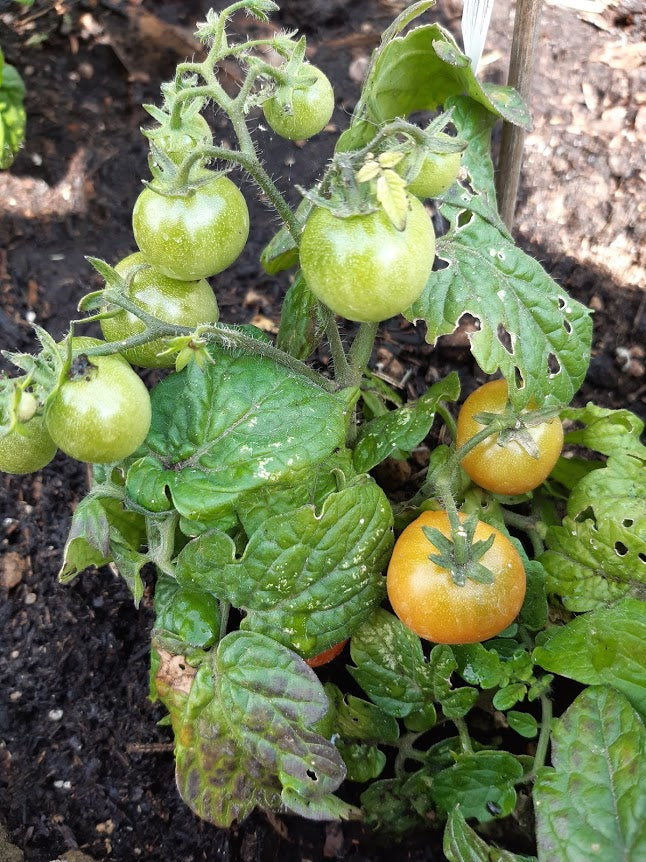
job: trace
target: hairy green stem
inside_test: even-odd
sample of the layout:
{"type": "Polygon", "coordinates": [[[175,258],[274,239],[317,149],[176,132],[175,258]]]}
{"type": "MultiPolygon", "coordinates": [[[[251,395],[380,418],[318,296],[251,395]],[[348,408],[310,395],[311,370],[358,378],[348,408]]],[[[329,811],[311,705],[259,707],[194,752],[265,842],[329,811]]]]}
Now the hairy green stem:
{"type": "Polygon", "coordinates": [[[537,770],[545,765],[551,732],[552,714],[552,702],[550,698],[547,694],[543,694],[540,699],[542,711],[540,732],[531,773],[531,778],[535,777],[537,770]]]}
{"type": "Polygon", "coordinates": [[[457,436],[457,424],[453,416],[444,402],[439,402],[436,408],[436,413],[440,415],[451,436],[454,443],[457,436]]]}
{"type": "Polygon", "coordinates": [[[473,749],[471,739],[468,730],[467,725],[463,718],[454,718],[453,721],[458,731],[462,752],[466,754],[473,754],[473,749]]]}
{"type": "Polygon", "coordinates": [[[545,547],[536,527],[536,522],[533,518],[508,510],[503,507],[503,517],[506,524],[522,531],[528,536],[532,544],[533,552],[535,557],[539,557],[544,551],[545,547]]]}

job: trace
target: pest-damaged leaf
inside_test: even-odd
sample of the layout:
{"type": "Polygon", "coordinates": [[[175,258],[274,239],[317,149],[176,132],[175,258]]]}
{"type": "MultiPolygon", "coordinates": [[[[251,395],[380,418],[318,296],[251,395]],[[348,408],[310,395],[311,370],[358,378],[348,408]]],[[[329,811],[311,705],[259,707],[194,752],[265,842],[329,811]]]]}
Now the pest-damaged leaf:
{"type": "Polygon", "coordinates": [[[589,310],[566,295],[538,263],[515,246],[506,233],[475,212],[469,212],[466,222],[460,217],[468,211],[466,203],[463,210],[445,203],[441,208],[451,222],[451,232],[437,241],[437,253],[447,266],[432,273],[421,296],[405,314],[410,320],[423,319],[427,326],[427,339],[431,344],[441,335],[453,332],[464,314],[469,313],[479,320],[479,329],[471,337],[471,351],[484,372],[490,375],[500,370],[508,381],[510,398],[517,408],[523,407],[532,396],[540,405],[547,402],[568,403],[582,382],[588,365],[592,330],[589,310]]]}
{"type": "Polygon", "coordinates": [[[134,503],[146,510],[163,511],[170,508],[170,500],[185,519],[203,520],[230,516],[239,495],[262,485],[296,480],[342,445],[345,437],[344,399],[323,390],[303,377],[288,373],[270,360],[241,354],[212,351],[216,361],[202,369],[193,362],[180,373],[170,375],[151,390],[152,421],[143,456],[129,468],[126,484],[128,495],[134,503]]]}
{"type": "Polygon", "coordinates": [[[465,55],[461,52],[451,34],[437,23],[414,28],[403,37],[396,37],[378,50],[364,87],[362,97],[355,110],[354,118],[366,120],[377,125],[397,117],[406,117],[415,111],[434,110],[445,103],[452,96],[467,95],[497,116],[526,128],[530,125],[529,113],[520,96],[510,89],[483,85],[476,78],[465,55]]]}
{"type": "Polygon", "coordinates": [[[331,796],[344,779],[345,770],[341,756],[332,743],[313,731],[312,727],[327,711],[327,697],[314,672],[290,650],[262,634],[238,631],[227,635],[198,670],[183,711],[173,722],[176,743],[177,781],[181,796],[198,816],[220,827],[228,827],[235,820],[241,820],[256,806],[277,811],[283,804],[300,812],[307,809],[309,817],[349,816],[350,807],[331,796]]]}
{"type": "Polygon", "coordinates": [[[371,420],[361,427],[353,456],[354,467],[359,472],[368,471],[394,452],[411,452],[427,435],[433,422],[438,402],[446,400],[453,401],[458,397],[460,389],[458,375],[454,372],[443,380],[430,387],[416,402],[386,413],[371,420]]]}
{"type": "Polygon", "coordinates": [[[449,862],[522,862],[530,857],[521,856],[487,844],[467,823],[461,808],[459,805],[450,812],[444,832],[443,845],[443,851],[449,862]]]}
{"type": "Polygon", "coordinates": [[[474,753],[460,755],[454,765],[438,773],[434,778],[430,790],[431,797],[438,807],[448,814],[458,805],[466,818],[474,817],[482,822],[498,817],[505,817],[514,810],[516,802],[515,784],[522,778],[524,771],[521,762],[510,753],[503,751],[482,750],[474,753]]]}
{"type": "Polygon", "coordinates": [[[646,737],[643,722],[625,698],[615,690],[599,687],[584,690],[558,721],[552,735],[552,767],[543,767],[538,773],[534,791],[539,859],[557,859],[561,862],[583,862],[592,858],[608,860],[637,860],[646,858],[646,737]]]}
{"type": "Polygon", "coordinates": [[[547,550],[538,558],[546,573],[546,585],[548,593],[559,595],[566,609],[580,612],[603,606],[628,595],[640,596],[644,594],[646,579],[646,563],[644,559],[644,540],[637,535],[632,526],[626,526],[621,522],[610,518],[596,523],[589,518],[580,522],[566,517],[561,525],[548,528],[546,539],[547,550]]]}
{"type": "Polygon", "coordinates": [[[620,453],[609,457],[605,468],[592,471],[580,480],[574,488],[568,501],[568,514],[575,519],[590,508],[598,524],[603,521],[612,520],[621,521],[623,526],[633,534],[638,543],[642,542],[642,548],[646,550],[646,459],[639,458],[627,453],[620,453]]]}
{"type": "Polygon", "coordinates": [[[611,607],[593,611],[577,617],[563,627],[550,629],[546,640],[536,647],[533,654],[535,662],[547,670],[588,685],[607,685],[623,693],[642,716],[646,717],[646,676],[644,672],[646,665],[646,603],[637,599],[624,599],[611,607]]]}
{"type": "Polygon", "coordinates": [[[562,410],[560,415],[562,420],[583,424],[584,427],[566,431],[565,443],[582,446],[608,456],[624,451],[646,460],[646,448],[641,441],[645,423],[633,413],[625,409],[615,410],[588,403],[584,408],[568,407],[562,410]]]}
{"type": "Polygon", "coordinates": [[[291,647],[308,659],[342,641],[368,617],[384,597],[385,583],[382,573],[392,549],[392,513],[385,494],[372,479],[364,476],[326,498],[319,512],[311,504],[264,520],[250,538],[242,557],[236,561],[232,541],[222,533],[207,533],[190,542],[177,557],[177,578],[183,584],[201,586],[247,612],[241,628],[263,633],[291,647]]]}
{"type": "Polygon", "coordinates": [[[144,554],[138,552],[145,539],[145,526],[143,516],[125,509],[120,501],[112,497],[102,497],[91,494],[81,500],[75,511],[64,551],[64,559],[58,576],[61,583],[68,583],[89,566],[100,567],[110,562],[114,562],[130,588],[137,605],[143,594],[143,585],[138,573],[149,558],[144,554]]]}

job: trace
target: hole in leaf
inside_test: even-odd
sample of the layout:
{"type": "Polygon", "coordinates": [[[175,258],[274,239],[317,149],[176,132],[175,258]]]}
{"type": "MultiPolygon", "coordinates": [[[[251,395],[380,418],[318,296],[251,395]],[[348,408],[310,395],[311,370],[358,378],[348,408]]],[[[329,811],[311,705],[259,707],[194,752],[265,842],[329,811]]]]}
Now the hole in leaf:
{"type": "Polygon", "coordinates": [[[625,556],[628,552],[628,548],[621,542],[617,541],[614,546],[615,551],[617,555],[621,557],[625,556]]]}
{"type": "Polygon", "coordinates": [[[567,302],[565,298],[561,296],[559,296],[558,301],[558,305],[560,310],[564,310],[567,306],[567,302]]]}
{"type": "Polygon", "coordinates": [[[579,523],[583,523],[584,521],[589,519],[592,520],[594,519],[594,513],[591,507],[588,507],[583,510],[576,516],[575,521],[579,523]]]}
{"type": "Polygon", "coordinates": [[[436,257],[433,266],[433,271],[439,271],[448,268],[450,265],[448,261],[437,256],[436,257]]]}
{"type": "Polygon", "coordinates": [[[514,369],[514,375],[517,389],[520,390],[524,389],[525,385],[525,381],[519,368],[516,366],[514,369]]]}
{"type": "Polygon", "coordinates": [[[631,518],[626,518],[622,521],[622,525],[627,528],[629,528],[633,526],[634,522],[635,521],[631,518]]]}
{"type": "Polygon", "coordinates": [[[573,332],[573,328],[569,321],[570,320],[564,319],[563,322],[563,326],[565,330],[569,335],[573,332]]]}
{"type": "Polygon", "coordinates": [[[473,213],[469,211],[465,210],[459,214],[457,222],[458,228],[462,228],[467,226],[471,222],[473,218],[473,213]]]}
{"type": "Polygon", "coordinates": [[[308,769],[306,774],[310,779],[314,781],[318,781],[318,777],[315,771],[310,769],[308,769]]]}
{"type": "Polygon", "coordinates": [[[646,564],[646,554],[645,554],[641,552],[638,555],[638,557],[642,563],[646,564]]]}
{"type": "Polygon", "coordinates": [[[547,363],[550,376],[556,376],[560,372],[561,368],[560,362],[556,356],[552,353],[550,353],[547,359],[547,363]]]}
{"type": "Polygon", "coordinates": [[[511,355],[513,355],[513,344],[511,336],[501,324],[499,324],[497,330],[497,337],[499,341],[506,351],[511,355]]]}

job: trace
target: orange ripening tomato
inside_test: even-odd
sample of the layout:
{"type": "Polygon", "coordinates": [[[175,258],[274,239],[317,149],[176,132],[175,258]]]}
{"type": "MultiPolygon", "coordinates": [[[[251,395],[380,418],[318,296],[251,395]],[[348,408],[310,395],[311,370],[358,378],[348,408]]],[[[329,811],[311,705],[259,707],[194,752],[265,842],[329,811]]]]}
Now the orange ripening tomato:
{"type": "Polygon", "coordinates": [[[429,555],[439,553],[423,531],[423,527],[435,528],[450,539],[452,530],[446,511],[425,511],[407,527],[396,541],[387,574],[387,592],[394,612],[407,627],[419,636],[435,643],[460,644],[480,642],[497,635],[512,623],[523,604],[526,588],[526,576],[521,558],[510,540],[495,528],[481,521],[477,525],[473,541],[487,540],[493,533],[494,543],[478,561],[493,574],[492,583],[482,583],[468,578],[463,585],[456,583],[450,570],[429,559],[429,555]]]}
{"type": "MultiPolygon", "coordinates": [[[[512,495],[525,493],[534,489],[544,482],[557,462],[563,446],[563,429],[559,418],[555,417],[549,421],[525,427],[537,447],[538,457],[534,457],[516,440],[512,439],[502,445],[496,433],[477,445],[462,458],[461,466],[475,484],[496,494],[512,495]]],[[[458,449],[485,427],[474,419],[475,415],[485,412],[503,413],[507,405],[508,386],[504,379],[497,379],[480,386],[465,401],[458,415],[456,444],[458,449]]],[[[536,408],[535,402],[530,402],[529,409],[536,408]]]]}
{"type": "Polygon", "coordinates": [[[304,661],[312,668],[317,668],[330,662],[340,654],[347,643],[347,639],[345,639],[330,648],[311,658],[304,661]]]}

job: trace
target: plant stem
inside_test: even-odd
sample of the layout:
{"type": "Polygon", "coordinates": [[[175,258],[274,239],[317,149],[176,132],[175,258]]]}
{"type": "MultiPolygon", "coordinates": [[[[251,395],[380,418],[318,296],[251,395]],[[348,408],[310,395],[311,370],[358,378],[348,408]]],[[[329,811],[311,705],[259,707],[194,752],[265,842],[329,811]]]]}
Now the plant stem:
{"type": "Polygon", "coordinates": [[[533,518],[508,510],[503,507],[503,517],[506,524],[523,531],[529,538],[532,544],[534,556],[538,558],[545,550],[544,544],[536,528],[536,523],[533,518]]]}
{"type": "Polygon", "coordinates": [[[453,441],[455,442],[457,435],[457,425],[453,416],[444,402],[439,402],[436,408],[436,413],[438,413],[442,419],[450,434],[453,441]]]}
{"type": "Polygon", "coordinates": [[[458,730],[462,751],[466,754],[472,754],[473,752],[472,744],[466,723],[463,718],[456,718],[452,720],[458,730]]]}
{"type": "Polygon", "coordinates": [[[359,385],[370,359],[376,336],[378,323],[361,323],[348,354],[351,374],[353,376],[347,385],[359,385]]]}
{"type": "Polygon", "coordinates": [[[540,732],[531,773],[531,777],[535,777],[537,770],[541,767],[545,765],[551,732],[552,712],[552,701],[547,694],[540,695],[542,711],[540,732]]]}
{"type": "Polygon", "coordinates": [[[325,326],[325,330],[332,357],[334,378],[342,387],[343,381],[349,378],[350,374],[350,369],[342,342],[334,313],[324,304],[320,303],[321,312],[324,319],[325,326]]]}

